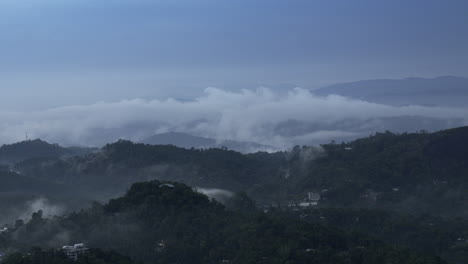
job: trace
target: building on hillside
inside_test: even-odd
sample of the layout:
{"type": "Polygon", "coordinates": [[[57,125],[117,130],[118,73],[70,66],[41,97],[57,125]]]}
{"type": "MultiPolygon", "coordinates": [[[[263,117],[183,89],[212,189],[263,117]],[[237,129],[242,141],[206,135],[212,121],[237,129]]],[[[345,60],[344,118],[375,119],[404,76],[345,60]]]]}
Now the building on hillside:
{"type": "Polygon", "coordinates": [[[85,244],[81,243],[77,244],[72,245],[74,246],[67,245],[62,247],[63,252],[65,253],[67,257],[75,261],[78,259],[78,256],[83,255],[89,252],[89,248],[86,247],[85,244]]]}
{"type": "Polygon", "coordinates": [[[302,202],[298,204],[300,208],[301,207],[309,207],[316,206],[319,204],[316,202],[302,202]]]}
{"type": "Polygon", "coordinates": [[[301,202],[296,205],[300,208],[308,207],[317,206],[321,198],[321,194],[320,193],[312,192],[308,192],[307,194],[307,198],[306,198],[301,202]]]}

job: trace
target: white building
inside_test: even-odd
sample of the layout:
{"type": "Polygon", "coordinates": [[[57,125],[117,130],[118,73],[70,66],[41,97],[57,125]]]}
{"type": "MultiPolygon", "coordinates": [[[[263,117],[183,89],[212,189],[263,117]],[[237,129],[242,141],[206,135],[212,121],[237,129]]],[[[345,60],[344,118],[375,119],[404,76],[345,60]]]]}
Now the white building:
{"type": "Polygon", "coordinates": [[[62,247],[63,252],[65,253],[67,257],[75,261],[78,259],[78,256],[85,254],[89,252],[89,248],[86,247],[85,244],[81,243],[71,246],[67,245],[62,247]]]}
{"type": "Polygon", "coordinates": [[[303,202],[299,203],[299,206],[302,207],[306,207],[317,206],[318,203],[316,202],[303,202]]]}

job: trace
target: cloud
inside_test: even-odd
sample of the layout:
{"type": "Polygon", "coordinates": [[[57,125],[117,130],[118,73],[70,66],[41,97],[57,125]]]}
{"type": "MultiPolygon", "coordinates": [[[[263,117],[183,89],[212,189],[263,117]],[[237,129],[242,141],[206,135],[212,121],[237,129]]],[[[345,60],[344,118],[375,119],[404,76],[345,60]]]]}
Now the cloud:
{"type": "Polygon", "coordinates": [[[223,203],[225,202],[234,195],[231,191],[226,190],[222,189],[210,188],[212,189],[204,188],[196,188],[197,191],[203,194],[204,194],[210,198],[212,198],[218,201],[223,203]]]}
{"type": "Polygon", "coordinates": [[[409,106],[397,107],[356,100],[334,95],[320,98],[307,90],[296,88],[285,94],[276,93],[269,89],[265,88],[232,92],[214,88],[207,88],[202,95],[189,102],[170,98],[163,100],[150,100],[136,99],[117,102],[100,102],[89,105],[74,105],[39,111],[21,112],[0,112],[0,143],[10,143],[23,139],[26,131],[33,137],[68,145],[98,145],[121,138],[138,140],[161,131],[175,131],[219,139],[246,141],[252,141],[281,148],[289,147],[293,144],[309,144],[326,142],[332,139],[351,138],[387,129],[396,130],[429,129],[439,129],[467,124],[468,108],[460,108],[409,106]]]}
{"type": "Polygon", "coordinates": [[[46,218],[50,218],[54,216],[58,216],[63,214],[65,212],[65,208],[61,206],[54,204],[53,204],[47,199],[43,197],[34,200],[27,203],[27,208],[16,218],[18,219],[22,219],[28,221],[29,221],[33,213],[37,212],[42,209],[43,217],[46,218]]]}

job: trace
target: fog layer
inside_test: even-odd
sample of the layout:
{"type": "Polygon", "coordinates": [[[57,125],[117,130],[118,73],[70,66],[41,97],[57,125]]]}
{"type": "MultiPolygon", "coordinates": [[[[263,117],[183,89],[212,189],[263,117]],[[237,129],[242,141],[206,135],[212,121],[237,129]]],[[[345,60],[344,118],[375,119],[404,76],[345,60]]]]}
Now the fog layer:
{"type": "Polygon", "coordinates": [[[298,88],[291,90],[286,94],[279,94],[267,88],[234,92],[213,88],[207,88],[202,96],[189,101],[173,99],[155,100],[134,99],[115,102],[100,102],[88,105],[75,105],[30,112],[0,112],[0,143],[8,143],[23,140],[27,131],[30,138],[38,138],[66,145],[91,145],[98,146],[121,138],[125,139],[138,140],[156,134],[171,131],[183,132],[195,135],[213,138],[255,142],[280,148],[286,148],[296,144],[310,144],[325,143],[329,141],[353,138],[388,129],[393,131],[436,130],[467,124],[468,108],[431,107],[412,105],[399,107],[367,102],[334,95],[323,97],[314,95],[311,91],[298,88]]]}

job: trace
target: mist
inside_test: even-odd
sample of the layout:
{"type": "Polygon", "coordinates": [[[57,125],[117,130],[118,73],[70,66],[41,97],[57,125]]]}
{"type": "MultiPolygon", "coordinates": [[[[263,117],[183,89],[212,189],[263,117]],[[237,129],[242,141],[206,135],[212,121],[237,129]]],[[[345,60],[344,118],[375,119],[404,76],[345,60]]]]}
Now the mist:
{"type": "Polygon", "coordinates": [[[230,198],[234,195],[234,193],[230,191],[222,189],[214,188],[198,188],[197,186],[196,190],[201,193],[204,194],[210,198],[217,200],[219,202],[224,203],[230,198]]]}
{"type": "Polygon", "coordinates": [[[295,88],[285,94],[275,92],[267,88],[259,88],[255,90],[227,91],[215,88],[206,88],[203,95],[191,100],[179,100],[172,98],[161,100],[132,99],[115,102],[101,102],[85,105],[73,105],[38,111],[0,112],[0,144],[22,141],[26,132],[32,137],[67,145],[99,146],[120,139],[138,140],[155,134],[172,131],[181,132],[222,140],[250,141],[279,148],[288,148],[297,144],[313,144],[326,143],[332,140],[350,139],[385,130],[399,131],[428,130],[438,130],[467,124],[468,108],[432,107],[413,105],[399,107],[367,102],[335,95],[323,97],[315,95],[307,89],[295,88]]]}
{"type": "Polygon", "coordinates": [[[59,216],[65,214],[67,210],[66,206],[49,200],[48,198],[40,196],[32,199],[27,200],[23,202],[17,202],[16,206],[5,206],[0,214],[0,225],[5,224],[12,224],[16,220],[20,219],[26,222],[32,219],[32,214],[42,210],[43,217],[47,218],[51,218],[55,216],[59,216]]]}
{"type": "Polygon", "coordinates": [[[44,197],[40,197],[37,199],[33,200],[26,203],[26,210],[23,211],[17,218],[17,219],[21,219],[26,221],[30,220],[33,213],[40,211],[42,211],[42,215],[46,218],[50,218],[54,216],[59,216],[65,213],[65,208],[59,205],[55,204],[54,204],[44,197]]]}

